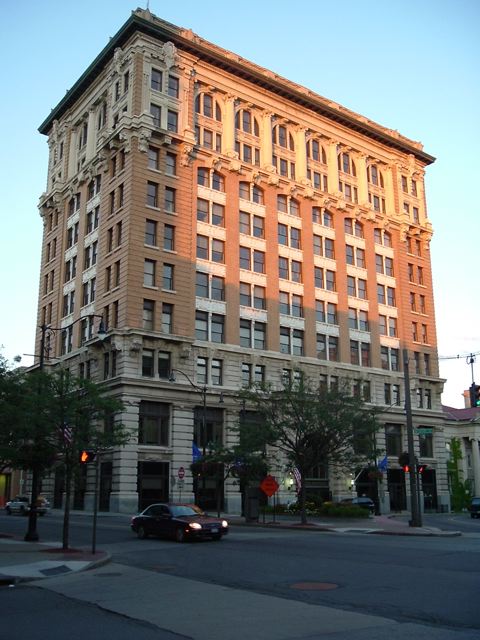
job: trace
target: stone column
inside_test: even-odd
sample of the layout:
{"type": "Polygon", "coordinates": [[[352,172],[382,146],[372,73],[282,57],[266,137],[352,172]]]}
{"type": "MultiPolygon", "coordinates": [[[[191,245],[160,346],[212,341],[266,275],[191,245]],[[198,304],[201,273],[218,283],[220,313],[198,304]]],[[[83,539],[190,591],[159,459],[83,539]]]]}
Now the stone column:
{"type": "Polygon", "coordinates": [[[120,417],[123,426],[132,434],[127,446],[115,448],[112,455],[113,468],[112,473],[112,491],[110,497],[110,511],[124,513],[135,513],[138,509],[137,477],[138,455],[138,438],[139,410],[138,397],[123,396],[122,400],[125,404],[125,408],[120,417]]]}
{"type": "Polygon", "coordinates": [[[330,141],[327,148],[328,177],[329,191],[332,193],[336,193],[339,189],[338,155],[338,146],[336,141],[330,141]]]}
{"type": "Polygon", "coordinates": [[[357,167],[358,193],[358,200],[360,205],[368,205],[369,202],[368,197],[368,186],[367,175],[366,156],[363,154],[359,154],[354,157],[357,167]]]}
{"type": "Polygon", "coordinates": [[[383,169],[385,193],[386,205],[386,210],[387,214],[391,214],[395,212],[395,195],[392,168],[389,166],[383,169]]]}
{"type": "Polygon", "coordinates": [[[295,130],[295,138],[296,160],[296,176],[297,180],[301,181],[307,179],[307,166],[306,143],[306,131],[304,127],[300,127],[295,130]]]}
{"type": "Polygon", "coordinates": [[[222,142],[222,153],[230,155],[230,156],[235,153],[235,96],[231,95],[226,95],[225,101],[222,142]]]}
{"type": "Polygon", "coordinates": [[[261,136],[261,167],[272,166],[272,152],[273,148],[272,139],[272,112],[263,112],[261,136]]]}
{"type": "Polygon", "coordinates": [[[95,108],[90,108],[88,115],[87,143],[86,148],[86,160],[87,162],[92,159],[95,154],[96,144],[96,138],[95,115],[95,108]]]}
{"type": "Polygon", "coordinates": [[[475,438],[471,438],[472,452],[472,465],[474,480],[474,496],[480,496],[480,460],[479,439],[475,438]]]}

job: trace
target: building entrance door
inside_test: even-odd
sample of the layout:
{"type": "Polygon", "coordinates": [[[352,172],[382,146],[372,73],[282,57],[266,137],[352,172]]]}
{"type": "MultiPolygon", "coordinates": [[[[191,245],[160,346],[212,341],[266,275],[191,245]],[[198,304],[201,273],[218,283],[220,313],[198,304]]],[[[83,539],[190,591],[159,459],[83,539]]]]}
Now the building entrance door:
{"type": "Polygon", "coordinates": [[[139,510],[141,511],[151,504],[158,502],[168,502],[169,492],[169,463],[165,462],[147,462],[138,462],[137,486],[139,501],[139,510]]]}
{"type": "Polygon", "coordinates": [[[398,469],[391,469],[393,470],[388,470],[387,475],[388,489],[390,497],[390,507],[391,511],[403,511],[407,509],[406,500],[405,475],[404,470],[398,469]]]}

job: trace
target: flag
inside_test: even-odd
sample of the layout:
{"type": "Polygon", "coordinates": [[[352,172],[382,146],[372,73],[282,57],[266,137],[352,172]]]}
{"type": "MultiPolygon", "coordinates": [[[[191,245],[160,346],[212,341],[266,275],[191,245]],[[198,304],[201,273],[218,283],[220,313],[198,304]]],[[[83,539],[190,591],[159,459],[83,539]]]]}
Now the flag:
{"type": "Polygon", "coordinates": [[[72,429],[68,424],[64,423],[60,429],[60,437],[63,439],[63,443],[68,446],[72,444],[73,438],[73,433],[72,429]]]}
{"type": "Polygon", "coordinates": [[[387,471],[388,467],[388,460],[386,454],[385,457],[381,460],[377,462],[377,467],[379,471],[383,472],[387,471]]]}
{"type": "Polygon", "coordinates": [[[202,458],[202,454],[201,452],[195,443],[196,442],[192,442],[192,462],[197,462],[202,458]]]}
{"type": "Polygon", "coordinates": [[[299,494],[301,489],[302,483],[302,477],[300,472],[298,468],[294,466],[293,471],[293,473],[295,481],[296,489],[296,493],[299,494]]]}

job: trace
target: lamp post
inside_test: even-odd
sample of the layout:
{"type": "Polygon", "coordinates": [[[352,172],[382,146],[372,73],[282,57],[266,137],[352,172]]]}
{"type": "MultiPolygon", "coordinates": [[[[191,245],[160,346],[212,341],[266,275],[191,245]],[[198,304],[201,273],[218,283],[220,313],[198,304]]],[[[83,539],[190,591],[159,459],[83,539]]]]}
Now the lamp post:
{"type": "MultiPolygon", "coordinates": [[[[24,541],[39,541],[39,536],[37,529],[37,510],[38,488],[40,477],[40,471],[38,466],[34,465],[32,469],[31,482],[31,501],[29,513],[27,532],[24,537],[24,541]]],[[[80,321],[86,318],[100,318],[100,322],[97,335],[102,341],[106,336],[106,332],[103,321],[103,316],[92,314],[90,315],[79,318],[66,327],[52,327],[44,323],[40,327],[41,333],[39,363],[39,371],[43,372],[45,363],[46,345],[46,337],[55,334],[57,331],[61,331],[69,329],[80,321]]]]}
{"type": "Polygon", "coordinates": [[[419,491],[417,471],[417,467],[414,449],[413,424],[410,389],[409,362],[407,349],[403,349],[403,359],[405,390],[405,410],[406,416],[407,438],[409,461],[409,470],[411,501],[411,519],[408,524],[412,527],[422,527],[422,522],[421,512],[419,504],[419,491]]]}
{"type": "MultiPolygon", "coordinates": [[[[202,401],[201,437],[202,456],[205,460],[206,450],[206,423],[207,403],[206,405],[207,388],[206,384],[202,386],[195,384],[188,374],[181,370],[177,369],[171,369],[169,380],[171,382],[176,382],[174,372],[183,375],[193,389],[201,395],[202,401]]],[[[203,473],[203,492],[205,492],[205,476],[203,473]]]]}

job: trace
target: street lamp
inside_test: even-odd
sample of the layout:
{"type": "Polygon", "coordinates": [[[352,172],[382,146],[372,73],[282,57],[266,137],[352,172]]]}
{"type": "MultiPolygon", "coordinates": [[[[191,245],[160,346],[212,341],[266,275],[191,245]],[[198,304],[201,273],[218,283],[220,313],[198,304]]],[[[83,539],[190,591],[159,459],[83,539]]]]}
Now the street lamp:
{"type": "Polygon", "coordinates": [[[411,501],[411,519],[408,524],[412,527],[422,527],[422,520],[419,499],[420,495],[416,461],[414,449],[413,424],[411,401],[408,349],[403,349],[403,360],[405,391],[405,410],[406,416],[407,438],[409,461],[409,470],[411,501]]]}
{"type": "Polygon", "coordinates": [[[206,385],[202,386],[195,384],[188,374],[181,370],[177,369],[171,369],[169,379],[170,382],[174,382],[176,381],[174,373],[178,373],[184,376],[189,383],[197,392],[201,394],[202,400],[202,411],[201,434],[202,454],[205,458],[206,450],[206,413],[207,407],[206,403],[207,387],[206,385]]]}
{"type": "MultiPolygon", "coordinates": [[[[46,341],[46,337],[54,334],[58,331],[63,331],[69,329],[80,321],[86,318],[100,318],[100,321],[97,335],[100,340],[104,340],[107,335],[102,316],[94,314],[79,318],[65,327],[52,327],[44,323],[40,326],[41,334],[39,361],[39,371],[43,371],[45,363],[45,356],[47,352],[46,341]]],[[[39,536],[37,529],[37,512],[38,486],[40,478],[40,474],[37,465],[34,465],[32,469],[31,482],[31,502],[30,506],[27,531],[24,537],[24,541],[39,541],[39,536]]]]}

